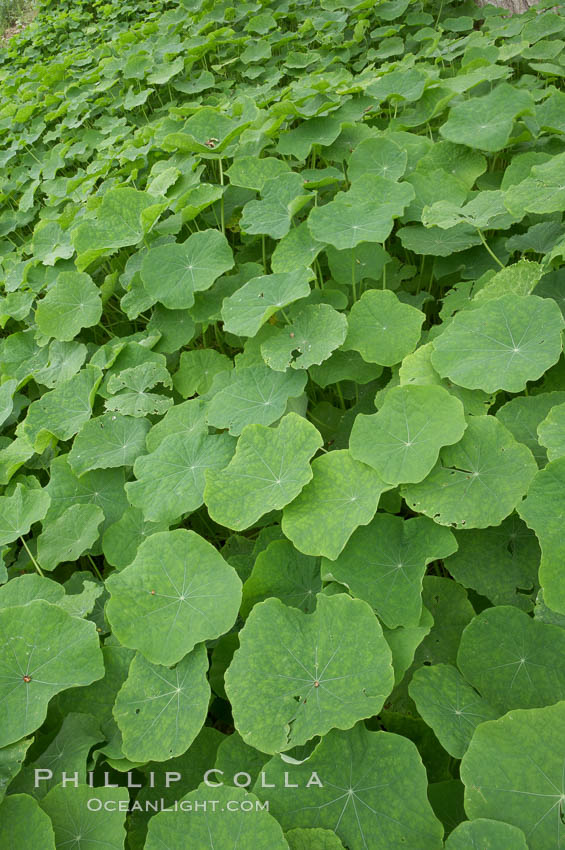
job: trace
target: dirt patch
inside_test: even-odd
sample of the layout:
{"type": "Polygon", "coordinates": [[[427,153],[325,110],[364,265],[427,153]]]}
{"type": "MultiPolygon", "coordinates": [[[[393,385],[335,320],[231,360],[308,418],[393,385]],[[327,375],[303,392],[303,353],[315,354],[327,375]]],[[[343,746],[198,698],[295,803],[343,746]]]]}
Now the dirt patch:
{"type": "Polygon", "coordinates": [[[0,44],[4,44],[12,38],[18,35],[33,21],[37,13],[36,3],[31,0],[31,2],[27,2],[15,18],[13,22],[8,25],[0,35],[0,44]]]}

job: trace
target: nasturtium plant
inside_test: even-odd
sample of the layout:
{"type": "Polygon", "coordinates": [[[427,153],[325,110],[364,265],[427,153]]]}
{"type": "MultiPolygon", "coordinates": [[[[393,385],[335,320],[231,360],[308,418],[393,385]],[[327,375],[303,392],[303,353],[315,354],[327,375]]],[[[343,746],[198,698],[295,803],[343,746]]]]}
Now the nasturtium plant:
{"type": "Polygon", "coordinates": [[[246,425],[270,425],[280,419],[287,407],[288,399],[300,396],[304,389],[306,382],[305,376],[285,369],[275,371],[262,363],[233,370],[230,374],[225,386],[214,393],[207,407],[207,423],[218,429],[227,429],[233,436],[240,436],[246,425]]]}
{"type": "Polygon", "coordinates": [[[121,641],[124,645],[137,649],[153,664],[175,665],[205,636],[211,638],[217,637],[234,624],[241,598],[241,583],[235,571],[209,543],[193,531],[178,529],[153,534],[139,547],[134,561],[106,584],[111,595],[107,608],[107,615],[114,631],[122,636],[121,641]]]}
{"type": "Polygon", "coordinates": [[[535,532],[541,546],[541,559],[539,565],[539,578],[543,588],[545,601],[551,608],[561,613],[565,613],[565,583],[559,566],[563,549],[563,539],[561,531],[561,524],[565,508],[565,499],[563,487],[565,480],[565,458],[558,458],[537,472],[527,492],[526,497],[518,506],[518,512],[526,524],[535,532]]]}
{"type": "Polygon", "coordinates": [[[563,755],[562,745],[565,702],[540,708],[509,711],[499,719],[479,724],[461,764],[461,778],[465,786],[465,809],[469,819],[490,818],[503,821],[522,830],[526,837],[527,846],[533,850],[543,850],[547,847],[560,847],[562,831],[561,808],[563,793],[563,755]]]}
{"type": "Polygon", "coordinates": [[[284,533],[299,551],[311,555],[320,555],[335,560],[344,547],[355,528],[370,522],[376,512],[380,496],[385,491],[391,489],[372,468],[355,460],[347,449],[327,453],[316,458],[311,465],[311,479],[298,496],[284,508],[281,526],[284,533]],[[340,510],[340,524],[332,526],[331,517],[340,510]]]}
{"type": "Polygon", "coordinates": [[[538,296],[505,295],[466,311],[460,311],[434,342],[434,351],[431,358],[434,367],[442,377],[447,377],[454,383],[469,389],[481,389],[487,392],[494,392],[501,389],[516,393],[524,389],[528,381],[536,380],[559,359],[562,349],[561,332],[565,324],[558,306],[550,299],[542,299],[538,296]]]}
{"type": "Polygon", "coordinates": [[[553,704],[563,699],[565,684],[565,668],[562,663],[562,643],[565,647],[562,630],[550,624],[537,621],[515,607],[500,605],[481,612],[466,628],[461,637],[457,659],[458,666],[466,678],[490,704],[502,711],[507,711],[512,708],[530,708],[553,704]]]}
{"type": "Polygon", "coordinates": [[[2,746],[16,742],[40,727],[45,719],[50,699],[62,690],[81,685],[88,685],[104,676],[104,666],[94,623],[69,615],[58,606],[41,599],[35,599],[24,605],[9,606],[0,610],[0,627],[2,635],[2,653],[0,661],[2,672],[2,699],[7,713],[0,737],[2,746]]]}
{"type": "Polygon", "coordinates": [[[73,272],[61,272],[55,284],[37,306],[35,317],[39,329],[45,335],[63,341],[71,341],[82,328],[98,324],[102,314],[102,303],[100,293],[98,288],[88,274],[73,272]]]}
{"type": "Polygon", "coordinates": [[[359,527],[353,534],[341,554],[333,561],[323,558],[322,563],[322,577],[326,580],[332,580],[344,585],[354,597],[363,599],[369,603],[387,628],[392,629],[402,626],[418,626],[422,612],[422,580],[428,563],[448,556],[456,550],[457,544],[452,531],[422,516],[405,520],[399,517],[379,511],[368,525],[359,527]]]}
{"type": "Polygon", "coordinates": [[[403,483],[416,483],[425,479],[435,464],[442,446],[460,442],[466,427],[463,404],[440,386],[406,385],[392,388],[386,395],[383,403],[378,412],[372,415],[359,414],[352,428],[350,440],[350,450],[354,458],[374,468],[383,480],[394,486],[403,483]]]}
{"type": "Polygon", "coordinates": [[[403,491],[408,505],[414,510],[432,518],[437,522],[461,528],[485,528],[492,525],[497,525],[511,513],[521,501],[536,474],[536,463],[529,449],[515,440],[507,429],[492,415],[470,419],[461,441],[442,450],[437,464],[422,482],[404,486],[403,491]]]}
{"type": "Polygon", "coordinates": [[[378,713],[392,687],[393,679],[390,650],[380,626],[366,603],[348,598],[345,593],[327,597],[319,593],[315,613],[306,614],[286,605],[276,598],[267,599],[254,607],[240,633],[240,645],[226,674],[226,692],[233,706],[234,717],[243,740],[265,753],[277,753],[305,743],[317,735],[323,735],[333,728],[350,728],[358,719],[378,713]],[[355,633],[364,633],[363,647],[356,644],[355,633]],[[254,657],[257,642],[265,648],[259,657],[254,657]]]}
{"type": "Polygon", "coordinates": [[[203,644],[199,644],[171,669],[149,662],[138,652],[130,665],[127,678],[116,697],[113,714],[122,735],[122,749],[125,756],[133,762],[144,763],[151,760],[164,761],[182,754],[187,750],[203,724],[207,711],[210,693],[210,687],[206,677],[207,659],[203,644]],[[158,723],[160,735],[153,734],[158,723]]]}
{"type": "Polygon", "coordinates": [[[455,667],[445,664],[439,664],[427,667],[422,667],[414,673],[408,690],[422,718],[432,728],[445,749],[455,758],[461,758],[464,754],[476,728],[480,723],[497,718],[500,713],[478,694],[455,667]]]}
{"type": "Polygon", "coordinates": [[[251,526],[267,512],[281,509],[294,500],[313,476],[310,460],[323,443],[316,428],[305,419],[291,412],[282,419],[276,428],[269,428],[262,425],[248,425],[243,429],[233,457],[223,470],[207,470],[204,497],[211,518],[228,528],[240,530],[251,526]]]}
{"type": "Polygon", "coordinates": [[[405,737],[382,731],[368,731],[362,722],[347,731],[333,730],[318,743],[309,758],[296,764],[285,761],[277,754],[264,766],[265,782],[275,786],[275,790],[262,789],[257,781],[255,791],[263,797],[270,793],[271,809],[286,829],[320,827],[332,830],[341,838],[345,845],[358,850],[368,846],[381,850],[412,843],[427,850],[441,850],[443,827],[434,814],[426,795],[426,780],[425,771],[415,745],[405,737]],[[301,806],[307,783],[311,783],[311,803],[307,806],[301,806]],[[322,788],[315,781],[320,774],[328,777],[328,783],[322,788]],[[410,799],[410,818],[399,816],[406,804],[410,799]],[[285,771],[289,779],[286,789],[281,784],[285,771]]]}
{"type": "Polygon", "coordinates": [[[343,345],[344,349],[358,351],[365,361],[391,367],[400,362],[405,356],[413,351],[420,338],[424,314],[409,304],[401,303],[395,293],[388,290],[368,290],[352,307],[349,319],[347,336],[343,345]]]}
{"type": "Polygon", "coordinates": [[[41,846],[48,850],[56,850],[55,837],[52,823],[48,815],[42,810],[37,801],[30,794],[15,794],[9,796],[2,804],[0,808],[1,819],[0,824],[0,839],[7,846],[14,842],[23,847],[41,846]]]}
{"type": "Polygon", "coordinates": [[[0,45],[0,696],[5,715],[0,738],[0,846],[128,850],[180,848],[295,850],[463,850],[549,850],[563,843],[564,578],[565,458],[565,284],[564,9],[548,0],[520,14],[468,0],[321,0],[252,0],[233,4],[212,0],[36,0],[36,18],[0,45]]]}
{"type": "Polygon", "coordinates": [[[168,435],[155,450],[136,459],[133,470],[136,480],[126,483],[126,493],[131,504],[142,510],[144,519],[154,522],[173,522],[183,514],[192,512],[202,505],[205,485],[205,473],[207,469],[221,469],[231,460],[235,446],[235,440],[225,433],[211,435],[186,432],[168,435]]]}
{"type": "Polygon", "coordinates": [[[344,341],[347,330],[347,322],[344,316],[328,304],[308,305],[299,314],[296,320],[287,328],[280,328],[277,333],[266,340],[261,347],[261,353],[264,361],[273,370],[284,371],[290,366],[295,369],[306,369],[315,364],[319,365],[331,355],[344,341]]]}
{"type": "Polygon", "coordinates": [[[256,796],[241,788],[218,787],[213,790],[219,804],[217,818],[210,818],[204,809],[211,790],[203,782],[199,787],[183,797],[184,811],[163,812],[150,819],[145,850],[155,850],[166,845],[173,850],[182,850],[188,841],[204,850],[213,850],[217,846],[236,847],[235,841],[245,846],[244,842],[258,850],[285,850],[288,846],[279,823],[268,811],[262,809],[256,796]],[[187,824],[186,812],[191,813],[187,824]],[[251,818],[249,812],[257,812],[251,818]]]}
{"type": "Polygon", "coordinates": [[[52,570],[60,563],[66,561],[75,561],[82,555],[93,547],[99,538],[99,528],[104,519],[104,514],[100,506],[90,503],[77,503],[69,507],[55,520],[45,526],[37,539],[37,558],[41,568],[48,571],[52,570]]]}
{"type": "Polygon", "coordinates": [[[194,304],[194,293],[209,288],[224,272],[233,267],[233,257],[229,244],[224,236],[215,229],[192,234],[183,244],[167,244],[149,249],[143,260],[140,273],[145,290],[167,308],[175,310],[189,308],[194,304]]]}
{"type": "Polygon", "coordinates": [[[316,605],[316,596],[322,587],[319,558],[305,555],[296,550],[287,539],[273,540],[264,550],[257,555],[252,571],[243,586],[242,595],[241,616],[246,617],[255,604],[271,597],[276,597],[287,605],[300,609],[306,613],[311,613],[316,605]]]}
{"type": "Polygon", "coordinates": [[[74,472],[79,475],[92,469],[127,466],[133,466],[135,459],[141,454],[145,454],[145,440],[151,424],[145,419],[124,416],[118,413],[107,412],[101,416],[86,421],[74,441],[68,460],[74,472]]]}
{"type": "Polygon", "coordinates": [[[445,845],[446,850],[466,850],[474,845],[500,850],[527,850],[526,836],[523,831],[512,825],[498,820],[485,818],[476,818],[471,821],[463,821],[451,832],[445,845]]]}

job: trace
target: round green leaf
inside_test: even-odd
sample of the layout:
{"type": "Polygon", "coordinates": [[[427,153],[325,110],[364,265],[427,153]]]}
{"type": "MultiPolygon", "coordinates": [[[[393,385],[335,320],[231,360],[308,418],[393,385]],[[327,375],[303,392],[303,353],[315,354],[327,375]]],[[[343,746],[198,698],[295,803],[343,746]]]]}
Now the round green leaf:
{"type": "Polygon", "coordinates": [[[207,393],[211,386],[215,375],[223,371],[229,371],[234,366],[228,357],[213,349],[197,349],[180,353],[179,367],[175,373],[173,379],[174,388],[184,399],[197,394],[201,395],[207,393]]]}
{"type": "Polygon", "coordinates": [[[550,462],[565,455],[565,404],[560,404],[551,408],[547,416],[538,426],[537,432],[541,445],[547,448],[547,455],[550,462]]]}
{"type": "Polygon", "coordinates": [[[56,847],[60,848],[75,844],[83,850],[123,850],[126,835],[125,821],[129,795],[127,788],[93,787],[82,784],[68,788],[60,784],[51,789],[41,802],[41,806],[51,820],[55,834],[56,847]]]}
{"type": "Polygon", "coordinates": [[[180,755],[188,749],[203,725],[207,715],[210,696],[210,688],[206,676],[208,661],[205,645],[200,643],[172,669],[148,662],[141,654],[137,653],[130,666],[127,678],[117,695],[113,711],[114,717],[122,734],[122,749],[125,756],[133,762],[165,761],[180,755]]]}
{"type": "Polygon", "coordinates": [[[101,507],[104,513],[105,521],[104,528],[118,520],[128,506],[124,488],[124,468],[93,470],[85,473],[79,478],[74,474],[68,462],[68,455],[60,455],[52,460],[50,468],[51,477],[45,489],[52,500],[44,520],[49,523],[59,518],[71,505],[90,503],[101,507]]]}
{"type": "Polygon", "coordinates": [[[295,398],[301,395],[306,384],[306,375],[290,371],[281,373],[274,371],[264,364],[235,369],[230,374],[229,383],[215,394],[207,406],[206,418],[208,423],[218,429],[229,429],[230,434],[238,437],[246,425],[270,425],[275,422],[284,414],[289,398],[295,398]]]}
{"type": "Polygon", "coordinates": [[[524,833],[516,827],[510,824],[495,820],[483,818],[477,818],[470,821],[462,821],[449,836],[445,846],[445,850],[469,850],[474,847],[483,848],[483,850],[528,850],[524,833]]]}
{"type": "Polygon", "coordinates": [[[105,558],[112,566],[122,569],[130,564],[134,559],[138,548],[145,538],[156,532],[164,531],[168,529],[167,523],[161,522],[155,523],[144,520],[142,511],[134,507],[126,509],[118,521],[109,526],[104,533],[102,541],[102,547],[105,558]]]}
{"type": "Polygon", "coordinates": [[[205,420],[205,405],[199,398],[175,405],[168,410],[164,417],[151,427],[146,439],[147,451],[152,452],[158,447],[165,437],[172,434],[195,433],[208,434],[208,430],[205,420]]]}
{"type": "Polygon", "coordinates": [[[32,524],[44,518],[48,510],[50,503],[49,494],[46,489],[29,489],[18,482],[11,496],[0,496],[0,546],[10,543],[28,532],[32,524]]]}
{"type": "Polygon", "coordinates": [[[367,279],[379,281],[382,276],[385,265],[391,261],[391,257],[380,244],[376,243],[363,242],[351,249],[338,250],[331,246],[327,246],[325,250],[330,271],[333,279],[342,285],[351,286],[367,279]]]}
{"type": "Polygon", "coordinates": [[[246,283],[232,295],[224,300],[221,313],[225,331],[241,336],[254,336],[265,322],[280,309],[295,301],[307,297],[310,293],[310,281],[315,276],[310,268],[301,268],[293,271],[255,277],[246,283]]]}
{"type": "Polygon", "coordinates": [[[0,808],[0,846],[7,848],[16,847],[20,850],[55,850],[55,835],[51,821],[47,814],[41,809],[38,803],[33,797],[26,794],[10,794],[3,802],[0,808]]]}
{"type": "Polygon", "coordinates": [[[463,222],[447,230],[436,227],[427,228],[422,225],[413,225],[400,228],[396,233],[404,248],[417,254],[444,257],[463,251],[477,245],[481,244],[481,239],[475,227],[463,222]]]}
{"type": "Polygon", "coordinates": [[[160,813],[150,818],[145,850],[184,850],[188,847],[200,850],[236,850],[243,847],[255,850],[289,850],[280,825],[269,812],[257,807],[258,798],[241,788],[222,786],[211,789],[203,783],[197,789],[184,796],[178,804],[184,808],[177,811],[160,813]],[[211,795],[217,802],[213,812],[210,803],[211,795]]]}
{"type": "Polygon", "coordinates": [[[196,330],[195,324],[188,310],[170,310],[157,303],[153,309],[151,318],[147,325],[147,331],[151,334],[159,332],[161,336],[155,346],[155,351],[168,354],[173,353],[187,345],[193,338],[196,330]]]}
{"type": "Polygon", "coordinates": [[[111,596],[106,607],[107,617],[117,638],[123,645],[139,650],[151,663],[169,666],[178,662],[200,641],[218,637],[228,631],[235,622],[241,601],[241,583],[234,569],[228,565],[213,546],[193,531],[178,529],[154,534],[142,543],[132,564],[120,572],[109,577],[106,584],[111,596]]]}
{"type": "Polygon", "coordinates": [[[192,234],[184,243],[168,244],[150,248],[144,257],[141,268],[141,276],[145,290],[168,309],[176,310],[191,307],[194,303],[194,292],[208,289],[225,271],[232,268],[234,264],[232,251],[225,236],[217,230],[209,229],[192,234]]]}
{"type": "Polygon", "coordinates": [[[94,399],[102,378],[101,370],[89,363],[85,368],[51,391],[44,394],[29,406],[25,420],[19,424],[16,434],[25,436],[38,452],[43,450],[53,437],[64,441],[75,435],[91,416],[94,399]]]}
{"type": "Polygon", "coordinates": [[[342,347],[346,350],[357,350],[366,362],[387,366],[391,366],[399,362],[416,347],[421,333],[421,329],[425,316],[421,311],[400,301],[394,293],[389,290],[369,290],[352,306],[348,321],[349,327],[346,339],[342,347]]]}
{"type": "Polygon", "coordinates": [[[457,547],[452,531],[438,525],[425,517],[416,517],[407,520],[384,513],[377,513],[369,525],[357,529],[335,561],[322,560],[322,577],[324,581],[334,580],[346,586],[353,595],[368,602],[386,626],[392,629],[398,626],[418,626],[422,612],[422,581],[426,567],[430,562],[453,553],[457,547]]]}
{"type": "Polygon", "coordinates": [[[370,522],[376,512],[380,495],[391,487],[382,481],[373,469],[355,460],[346,449],[327,453],[315,459],[312,464],[313,477],[296,499],[284,508],[282,526],[284,533],[293,543],[298,550],[308,555],[322,555],[332,560],[337,558],[355,529],[370,522]]]}
{"type": "Polygon", "coordinates": [[[477,728],[460,768],[461,778],[465,786],[465,809],[469,818],[490,818],[506,822],[519,828],[525,833],[527,845],[530,850],[545,850],[562,847],[563,827],[561,810],[565,788],[563,781],[563,754],[565,747],[565,701],[552,706],[527,710],[513,710],[499,719],[482,724],[477,728]]]}
{"type": "Polygon", "coordinates": [[[71,687],[90,684],[105,675],[95,624],[73,617],[57,606],[42,600],[35,600],[25,605],[0,609],[0,698],[6,713],[0,734],[0,746],[4,746],[20,739],[40,726],[46,717],[48,702],[56,693],[71,687]]]}
{"type": "Polygon", "coordinates": [[[297,127],[281,134],[279,140],[277,148],[278,152],[284,155],[291,155],[302,161],[306,159],[313,145],[327,146],[336,140],[341,130],[341,123],[335,118],[331,116],[323,116],[300,122],[297,127]]]}
{"type": "Polygon", "coordinates": [[[92,469],[125,466],[132,466],[138,455],[145,453],[145,439],[150,427],[149,421],[135,417],[127,417],[117,413],[108,412],[85,423],[74,439],[72,448],[68,456],[68,461],[75,474],[79,476],[92,469]]]}
{"type": "Polygon", "coordinates": [[[307,305],[298,315],[291,325],[277,329],[277,332],[261,345],[261,354],[266,364],[272,369],[283,372],[290,366],[294,369],[306,369],[327,359],[333,351],[343,343],[347,329],[347,321],[344,315],[336,311],[329,304],[307,305]]]}
{"type": "Polygon", "coordinates": [[[255,605],[239,635],[240,645],[225,676],[225,688],[233,710],[234,723],[244,741],[265,753],[276,753],[304,743],[316,735],[323,735],[333,728],[348,729],[358,720],[378,713],[392,688],[394,679],[389,648],[377,619],[367,604],[340,594],[329,597],[319,593],[315,612],[309,615],[284,605],[279,599],[272,598],[255,605]],[[357,639],[358,634],[363,634],[363,642],[357,639]]]}
{"type": "Polygon", "coordinates": [[[515,513],[498,526],[489,528],[457,532],[458,550],[445,561],[444,565],[454,579],[465,587],[470,588],[488,599],[495,605],[513,605],[527,611],[532,609],[538,584],[537,577],[540,558],[540,548],[535,534],[525,526],[515,513]]]}
{"type": "Polygon", "coordinates": [[[436,818],[428,801],[426,772],[415,745],[405,737],[387,732],[369,732],[361,722],[347,732],[334,730],[324,737],[306,761],[288,764],[277,755],[264,767],[265,781],[276,786],[262,790],[257,782],[255,790],[261,797],[269,799],[271,811],[285,829],[320,827],[334,831],[350,850],[390,850],[403,847],[421,850],[441,850],[443,827],[436,818]],[[286,771],[289,780],[285,788],[284,775],[286,771]]]}
{"type": "Polygon", "coordinates": [[[305,192],[304,181],[301,175],[295,172],[287,172],[266,180],[261,191],[262,200],[251,200],[246,203],[239,223],[241,228],[245,233],[254,234],[266,234],[277,240],[281,239],[289,232],[293,217],[308,201],[311,196],[305,192]]]}
{"type": "MultiPolygon", "coordinates": [[[[0,749],[0,802],[4,799],[6,790],[12,780],[20,771],[28,749],[34,738],[25,738],[21,740],[0,749]]],[[[4,821],[4,817],[0,817],[0,831],[1,825],[4,821]]]]}
{"type": "Polygon", "coordinates": [[[204,498],[211,518],[220,524],[235,530],[249,528],[264,514],[272,510],[279,510],[292,501],[312,478],[311,459],[322,444],[322,439],[316,428],[304,418],[294,413],[289,413],[281,421],[277,428],[269,428],[262,425],[249,425],[244,428],[237,444],[235,455],[225,469],[207,471],[204,498]]]}
{"type": "Polygon", "coordinates": [[[146,218],[148,209],[158,203],[158,198],[130,187],[110,188],[104,195],[100,206],[97,211],[95,220],[84,220],[71,234],[74,246],[79,255],[84,255],[84,268],[91,261],[90,255],[109,252],[113,249],[137,244],[141,240],[146,229],[145,223],[153,223],[146,218]]]}
{"type": "Polygon", "coordinates": [[[167,435],[154,451],[137,459],[134,466],[134,473],[137,480],[126,484],[125,489],[130,503],[141,509],[146,520],[171,523],[185,513],[192,512],[203,504],[206,469],[223,469],[229,462],[233,455],[235,440],[227,434],[212,435],[193,433],[167,435]]]}
{"type": "Polygon", "coordinates": [[[289,846],[290,850],[343,850],[343,845],[338,837],[332,830],[315,828],[311,829],[305,829],[297,828],[288,831],[285,836],[289,846]]]}
{"type": "Polygon", "coordinates": [[[65,596],[65,588],[57,582],[34,573],[30,573],[14,577],[0,588],[0,607],[5,608],[27,604],[35,599],[41,599],[59,605],[65,596]]]}
{"type": "Polygon", "coordinates": [[[304,555],[296,550],[288,540],[275,540],[257,557],[250,576],[244,583],[241,610],[241,616],[246,618],[254,605],[270,597],[276,597],[287,605],[298,608],[305,613],[311,613],[316,603],[316,595],[321,589],[320,569],[318,559],[304,555]]]}
{"type": "Polygon", "coordinates": [[[565,697],[565,632],[560,627],[537,621],[513,606],[497,606],[483,610],[465,629],[462,635],[457,658],[458,666],[465,677],[491,705],[503,712],[515,708],[533,708],[555,703],[565,697]]]}
{"type": "Polygon", "coordinates": [[[423,604],[433,618],[433,625],[429,633],[417,648],[415,656],[417,666],[428,663],[447,663],[455,665],[458,648],[462,632],[475,615],[474,610],[463,587],[450,579],[431,575],[423,578],[423,604]]]}
{"type": "Polygon", "coordinates": [[[76,272],[61,272],[55,283],[48,291],[46,295],[37,305],[35,316],[38,327],[45,336],[64,341],[71,341],[82,328],[97,325],[102,315],[102,303],[99,290],[88,274],[76,272]]]}
{"type": "Polygon", "coordinates": [[[408,482],[420,482],[426,477],[437,461],[441,447],[460,442],[466,427],[463,404],[441,386],[406,385],[392,388],[386,395],[382,406],[376,414],[370,415],[360,414],[356,417],[350,437],[350,449],[352,456],[374,468],[383,480],[394,486],[408,482]]]}
{"type": "Polygon", "coordinates": [[[352,380],[359,384],[366,384],[379,377],[382,372],[382,368],[376,364],[370,364],[363,360],[357,351],[345,351],[338,349],[325,361],[320,365],[314,365],[309,368],[309,375],[318,385],[324,388],[341,380],[352,380]]]}
{"type": "Polygon", "coordinates": [[[283,238],[278,241],[271,257],[271,269],[273,273],[283,273],[305,268],[311,266],[317,256],[324,248],[323,244],[313,239],[308,229],[306,220],[290,230],[283,238]]]}
{"type": "Polygon", "coordinates": [[[104,520],[104,513],[100,507],[91,503],[71,505],[62,515],[52,522],[46,523],[44,529],[37,539],[37,557],[41,566],[45,570],[53,570],[60,563],[67,561],[75,561],[88,550],[93,547],[99,536],[99,527],[104,520]]]}
{"type": "Polygon", "coordinates": [[[273,179],[281,174],[289,171],[289,167],[284,160],[273,157],[260,157],[246,155],[235,157],[229,169],[225,172],[229,178],[232,185],[256,190],[260,192],[267,180],[273,179]]]}
{"type": "Polygon", "coordinates": [[[432,666],[422,666],[414,673],[408,689],[411,697],[414,701],[419,714],[434,731],[442,746],[455,758],[461,758],[467,749],[476,728],[480,723],[498,718],[499,713],[468,684],[456,668],[450,665],[439,664],[432,666]]]}
{"type": "Polygon", "coordinates": [[[551,462],[543,469],[539,471],[529,487],[526,498],[517,507],[518,512],[527,525],[535,532],[540,544],[542,555],[539,571],[539,579],[544,591],[544,600],[548,607],[565,615],[565,579],[562,566],[565,549],[563,534],[563,518],[565,514],[565,457],[551,462]]]}
{"type": "Polygon", "coordinates": [[[104,734],[101,730],[97,720],[90,714],[76,712],[71,710],[64,717],[58,732],[48,745],[35,760],[29,759],[11,787],[9,792],[28,793],[39,799],[45,796],[51,788],[59,782],[63,771],[69,776],[77,777],[79,782],[86,782],[87,758],[92,746],[104,740],[104,734]],[[43,765],[48,765],[53,775],[48,778],[43,774],[38,775],[43,777],[41,781],[36,781],[36,770],[41,769],[43,765]]]}
{"type": "Polygon", "coordinates": [[[539,466],[545,466],[547,462],[547,452],[539,443],[538,427],[546,418],[553,407],[565,403],[565,391],[558,391],[526,396],[518,396],[505,403],[497,410],[496,415],[514,436],[517,441],[526,444],[532,452],[539,466]]]}
{"type": "Polygon", "coordinates": [[[431,358],[434,367],[442,377],[447,377],[455,383],[469,389],[481,389],[487,392],[494,392],[502,389],[515,393],[524,389],[528,381],[536,380],[559,359],[562,350],[561,331],[565,325],[560,309],[554,301],[536,296],[506,295],[482,304],[476,308],[459,311],[442,334],[434,340],[434,349],[431,358]]]}
{"type": "Polygon", "coordinates": [[[525,112],[533,112],[533,100],[529,91],[512,86],[503,81],[487,95],[480,97],[473,97],[458,104],[450,110],[447,122],[441,126],[440,133],[446,139],[454,143],[466,145],[471,148],[494,152],[503,149],[508,143],[516,117],[525,112]]]}
{"type": "Polygon", "coordinates": [[[14,379],[6,381],[0,385],[0,427],[10,416],[13,409],[13,397],[18,385],[18,381],[14,379]]]}
{"type": "Polygon", "coordinates": [[[349,182],[364,178],[366,174],[374,174],[392,181],[398,180],[405,172],[408,158],[406,151],[393,141],[385,136],[371,137],[361,142],[355,149],[349,158],[347,172],[349,182]]]}
{"type": "Polygon", "coordinates": [[[403,495],[412,510],[429,516],[442,525],[466,528],[482,528],[498,524],[511,513],[527,491],[538,467],[528,447],[516,442],[510,433],[494,416],[483,416],[470,419],[464,435],[459,444],[441,449],[439,462],[423,482],[403,487],[403,495]]]}
{"type": "Polygon", "coordinates": [[[330,244],[339,250],[353,248],[360,243],[365,242],[383,243],[389,236],[393,227],[394,219],[401,215],[414,196],[414,191],[411,185],[407,183],[400,184],[375,174],[369,173],[352,185],[348,192],[340,192],[330,203],[312,208],[307,220],[308,227],[313,238],[321,242],[330,244]]]}

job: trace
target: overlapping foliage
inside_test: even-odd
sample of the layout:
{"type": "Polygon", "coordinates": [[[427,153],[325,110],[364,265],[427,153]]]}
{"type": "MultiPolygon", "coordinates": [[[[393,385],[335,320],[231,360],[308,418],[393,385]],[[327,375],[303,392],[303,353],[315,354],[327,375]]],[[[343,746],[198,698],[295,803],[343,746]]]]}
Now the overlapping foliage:
{"type": "Polygon", "coordinates": [[[0,682],[0,846],[26,848],[81,847],[174,848],[313,848],[455,850],[472,846],[558,850],[563,844],[565,689],[565,360],[563,355],[565,162],[565,16],[553,7],[514,17],[475,4],[345,0],[74,2],[42,1],[37,22],[0,57],[0,149],[1,342],[0,347],[0,682]],[[145,810],[152,797],[187,801],[193,813],[145,810]],[[270,810],[229,812],[226,804],[266,801],[270,810]],[[100,814],[86,806],[92,796],[125,806],[100,814]],[[201,780],[215,766],[226,784],[210,789],[201,780]],[[34,769],[52,769],[53,777],[35,787],[34,769]],[[79,776],[79,788],[61,783],[62,771],[79,776]],[[180,775],[175,787],[165,788],[166,770],[180,775]],[[210,798],[220,801],[213,815],[202,808],[210,798]]]}

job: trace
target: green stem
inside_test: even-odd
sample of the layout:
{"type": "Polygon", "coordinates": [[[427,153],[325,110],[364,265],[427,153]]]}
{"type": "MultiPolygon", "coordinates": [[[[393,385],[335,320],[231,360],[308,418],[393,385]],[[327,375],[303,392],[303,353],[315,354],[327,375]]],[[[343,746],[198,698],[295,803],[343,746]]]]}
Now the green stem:
{"type": "Polygon", "coordinates": [[[355,252],[353,248],[352,250],[351,273],[351,281],[353,293],[353,303],[357,302],[356,284],[355,279],[355,252]]]}
{"type": "Polygon", "coordinates": [[[484,247],[487,251],[499,266],[504,269],[505,267],[504,265],[488,245],[480,228],[476,228],[484,247]]]}
{"type": "MultiPolygon", "coordinates": [[[[221,227],[222,232],[225,236],[224,204],[224,197],[222,191],[222,195],[220,199],[220,205],[221,227]]],[[[222,163],[221,156],[218,160],[219,170],[220,184],[223,188],[224,183],[222,163]]]]}
{"type": "Polygon", "coordinates": [[[104,580],[98,568],[90,555],[86,555],[91,564],[93,568],[96,575],[100,581],[104,581],[104,580]]]}
{"type": "Polygon", "coordinates": [[[44,574],[39,564],[31,552],[25,541],[21,535],[20,539],[26,551],[36,570],[40,576],[44,577],[44,574]]]}
{"type": "Polygon", "coordinates": [[[340,384],[340,382],[336,382],[336,386],[337,392],[342,409],[345,410],[346,408],[340,384]]]}
{"type": "Polygon", "coordinates": [[[317,279],[319,288],[322,289],[323,287],[323,277],[321,267],[318,259],[317,257],[315,261],[317,272],[317,279]]]}
{"type": "Polygon", "coordinates": [[[218,327],[217,323],[214,323],[214,329],[216,342],[222,353],[225,353],[225,350],[218,327]]]}

